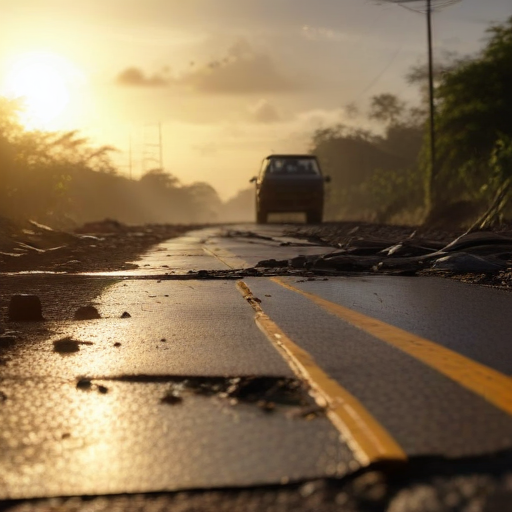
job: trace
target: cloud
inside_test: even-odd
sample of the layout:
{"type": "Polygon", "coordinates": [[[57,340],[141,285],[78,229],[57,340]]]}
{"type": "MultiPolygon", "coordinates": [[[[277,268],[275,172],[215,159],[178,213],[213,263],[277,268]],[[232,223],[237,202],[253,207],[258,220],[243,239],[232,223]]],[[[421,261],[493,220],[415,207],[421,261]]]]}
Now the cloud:
{"type": "Polygon", "coordinates": [[[136,67],[129,67],[119,73],[116,78],[116,83],[123,86],[146,87],[160,87],[168,85],[168,80],[161,74],[155,74],[151,76],[146,75],[142,70],[136,67]]]}
{"type": "Polygon", "coordinates": [[[268,100],[262,99],[255,104],[249,107],[249,111],[253,120],[259,123],[270,123],[277,122],[281,120],[281,116],[277,108],[271,103],[268,100]]]}
{"type": "Polygon", "coordinates": [[[314,41],[325,41],[340,42],[349,41],[352,37],[348,34],[340,31],[325,27],[315,27],[307,25],[304,25],[301,32],[304,37],[309,40],[314,41]]]}
{"type": "Polygon", "coordinates": [[[277,93],[294,91],[299,88],[297,84],[283,74],[269,55],[255,51],[247,43],[241,42],[231,47],[226,57],[211,62],[181,77],[178,82],[199,92],[225,94],[277,93]]]}
{"type": "Polygon", "coordinates": [[[306,81],[302,79],[294,80],[281,70],[272,57],[265,52],[254,49],[249,42],[244,39],[240,39],[232,45],[225,54],[204,64],[198,64],[194,61],[190,62],[187,70],[180,75],[176,75],[170,78],[166,71],[149,76],[138,67],[130,67],[119,73],[115,81],[120,85],[127,86],[141,86],[152,87],[165,86],[182,87],[198,93],[217,94],[262,94],[291,92],[303,89],[306,81]]]}

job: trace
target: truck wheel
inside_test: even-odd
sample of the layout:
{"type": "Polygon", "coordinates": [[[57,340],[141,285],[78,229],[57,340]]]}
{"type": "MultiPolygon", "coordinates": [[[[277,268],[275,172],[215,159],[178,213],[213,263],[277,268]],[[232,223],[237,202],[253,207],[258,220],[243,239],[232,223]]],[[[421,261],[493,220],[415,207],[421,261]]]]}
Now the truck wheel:
{"type": "Polygon", "coordinates": [[[257,223],[260,224],[266,224],[268,215],[266,211],[260,210],[258,210],[257,213],[257,223]]]}
{"type": "Polygon", "coordinates": [[[322,218],[323,216],[321,211],[308,211],[306,215],[308,225],[309,224],[317,224],[322,223],[322,218]]]}

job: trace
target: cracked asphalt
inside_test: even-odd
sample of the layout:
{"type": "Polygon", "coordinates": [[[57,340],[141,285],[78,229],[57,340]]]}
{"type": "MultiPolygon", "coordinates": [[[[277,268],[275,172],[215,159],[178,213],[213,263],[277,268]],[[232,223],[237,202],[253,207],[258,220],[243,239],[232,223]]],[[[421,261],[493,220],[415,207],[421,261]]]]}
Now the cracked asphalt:
{"type": "Polygon", "coordinates": [[[265,261],[296,261],[326,254],[332,248],[288,236],[283,225],[204,228],[156,245],[139,260],[119,271],[81,273],[0,274],[0,510],[19,511],[124,510],[399,511],[512,511],[512,353],[510,343],[512,296],[509,292],[431,277],[313,271],[296,266],[261,265],[265,261]],[[38,296],[45,321],[9,321],[11,297],[22,294],[38,296]],[[83,307],[90,307],[86,316],[75,314],[83,307]]]}

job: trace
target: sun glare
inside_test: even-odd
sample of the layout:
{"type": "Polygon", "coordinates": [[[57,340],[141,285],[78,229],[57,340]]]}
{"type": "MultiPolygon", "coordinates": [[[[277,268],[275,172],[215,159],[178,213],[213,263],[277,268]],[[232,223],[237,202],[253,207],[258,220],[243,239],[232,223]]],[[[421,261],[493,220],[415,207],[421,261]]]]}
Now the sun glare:
{"type": "Polygon", "coordinates": [[[24,105],[24,111],[21,116],[22,123],[29,129],[40,129],[45,130],[58,129],[60,120],[67,114],[70,106],[71,89],[79,74],[77,69],[70,63],[60,56],[45,52],[33,52],[20,56],[14,60],[6,75],[4,90],[6,95],[13,98],[22,98],[24,105]]]}

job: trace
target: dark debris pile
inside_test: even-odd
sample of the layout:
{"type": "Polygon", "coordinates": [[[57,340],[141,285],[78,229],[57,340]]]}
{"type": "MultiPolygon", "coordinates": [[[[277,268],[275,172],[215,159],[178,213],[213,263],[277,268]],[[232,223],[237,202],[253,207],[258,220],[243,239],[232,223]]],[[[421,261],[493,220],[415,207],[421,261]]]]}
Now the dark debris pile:
{"type": "Polygon", "coordinates": [[[398,275],[437,275],[445,277],[453,277],[468,282],[486,284],[508,288],[512,287],[512,226],[507,226],[501,231],[489,232],[489,231],[466,234],[460,232],[416,231],[409,227],[369,225],[356,225],[352,223],[341,223],[310,228],[295,229],[287,234],[305,239],[316,244],[330,246],[330,250],[319,256],[301,256],[288,260],[265,260],[258,263],[257,268],[270,269],[283,268],[306,269],[316,274],[327,273],[367,272],[398,275]]]}

